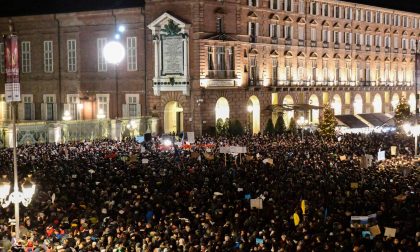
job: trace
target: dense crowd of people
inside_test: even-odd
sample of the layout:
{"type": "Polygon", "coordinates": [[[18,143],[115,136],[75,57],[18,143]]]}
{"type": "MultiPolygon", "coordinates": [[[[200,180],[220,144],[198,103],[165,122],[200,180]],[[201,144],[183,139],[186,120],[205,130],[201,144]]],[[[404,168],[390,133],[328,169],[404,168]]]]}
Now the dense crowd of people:
{"type": "MultiPolygon", "coordinates": [[[[31,173],[38,188],[28,208],[21,207],[20,241],[16,241],[8,220],[14,216],[13,206],[0,210],[0,251],[9,251],[13,245],[19,245],[26,251],[118,251],[341,251],[418,251],[420,239],[419,192],[419,170],[412,160],[413,140],[394,134],[344,135],[332,140],[325,140],[314,134],[306,134],[303,139],[293,135],[271,136],[258,135],[229,138],[202,137],[186,148],[160,148],[158,139],[143,146],[133,140],[118,141],[104,140],[100,141],[26,146],[18,148],[19,174],[22,178],[31,173]],[[219,146],[247,146],[247,154],[219,154],[219,146]],[[375,215],[373,222],[365,225],[353,225],[351,216],[368,216],[375,215]],[[387,161],[375,162],[378,150],[386,150],[387,161]],[[262,198],[262,208],[250,208],[250,199],[262,198]],[[371,165],[361,164],[365,154],[371,154],[374,158],[371,165]],[[380,234],[366,233],[372,225],[378,225],[380,234]],[[385,235],[385,228],[396,228],[396,235],[385,235]],[[398,156],[391,156],[390,146],[397,146],[398,156]]],[[[0,154],[0,171],[12,177],[12,149],[1,149],[0,154]]]]}

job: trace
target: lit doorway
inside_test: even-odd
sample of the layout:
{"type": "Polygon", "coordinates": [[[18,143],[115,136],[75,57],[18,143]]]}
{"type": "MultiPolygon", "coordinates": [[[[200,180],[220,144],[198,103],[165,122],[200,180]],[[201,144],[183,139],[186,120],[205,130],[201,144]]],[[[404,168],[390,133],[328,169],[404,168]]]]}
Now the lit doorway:
{"type": "Polygon", "coordinates": [[[167,133],[174,133],[179,134],[177,133],[183,132],[183,109],[179,102],[175,101],[170,101],[165,105],[164,114],[164,132],[167,133]]]}

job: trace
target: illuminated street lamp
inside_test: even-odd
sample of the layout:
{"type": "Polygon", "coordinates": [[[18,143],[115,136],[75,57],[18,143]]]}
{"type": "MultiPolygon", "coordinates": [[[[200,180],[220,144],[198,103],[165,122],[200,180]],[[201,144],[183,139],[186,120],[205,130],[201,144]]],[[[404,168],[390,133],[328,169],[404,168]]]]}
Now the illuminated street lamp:
{"type": "Polygon", "coordinates": [[[127,125],[128,126],[126,126],[130,133],[130,137],[131,135],[133,138],[135,130],[138,128],[138,125],[136,121],[135,120],[131,120],[127,125]]]}
{"type": "Polygon", "coordinates": [[[418,137],[420,134],[420,126],[419,124],[413,125],[411,125],[407,123],[408,124],[404,124],[403,127],[404,130],[408,136],[413,136],[415,139],[415,157],[417,157],[418,153],[418,137]]]}
{"type": "Polygon", "coordinates": [[[303,141],[304,135],[304,126],[308,124],[308,120],[305,120],[303,116],[301,116],[297,121],[297,123],[299,126],[301,130],[301,138],[303,141]]]}

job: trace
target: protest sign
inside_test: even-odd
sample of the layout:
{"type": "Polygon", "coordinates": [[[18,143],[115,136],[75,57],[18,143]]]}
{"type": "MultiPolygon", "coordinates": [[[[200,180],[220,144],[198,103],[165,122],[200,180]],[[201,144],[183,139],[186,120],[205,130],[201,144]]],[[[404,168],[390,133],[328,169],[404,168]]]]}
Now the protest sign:
{"type": "Polygon", "coordinates": [[[142,159],[142,164],[148,164],[149,160],[147,159],[142,159]]]}
{"type": "Polygon", "coordinates": [[[339,156],[340,160],[341,161],[345,161],[347,159],[346,156],[347,155],[341,155],[339,156]]]}
{"type": "Polygon", "coordinates": [[[381,233],[381,231],[378,225],[373,225],[375,226],[369,227],[369,229],[370,233],[374,236],[380,235],[381,233]]]}
{"type": "Polygon", "coordinates": [[[385,155],[385,151],[379,151],[378,154],[378,161],[382,161],[386,159],[385,155]]]}
{"type": "Polygon", "coordinates": [[[357,189],[358,187],[358,183],[357,182],[353,182],[352,184],[351,182],[351,189],[357,189]]]}
{"type": "Polygon", "coordinates": [[[396,156],[397,154],[397,146],[391,146],[391,156],[396,156]]]}
{"type": "Polygon", "coordinates": [[[250,199],[250,207],[253,208],[259,209],[263,209],[263,200],[261,198],[258,198],[254,199],[250,199]]]}
{"type": "Polygon", "coordinates": [[[387,237],[395,237],[396,233],[397,230],[394,228],[385,227],[385,229],[384,236],[387,237]]]}
{"type": "Polygon", "coordinates": [[[263,163],[266,164],[267,163],[273,165],[273,159],[269,158],[267,158],[263,160],[263,163]]]}
{"type": "Polygon", "coordinates": [[[189,143],[195,143],[195,137],[194,132],[187,132],[187,138],[189,143]]]}
{"type": "Polygon", "coordinates": [[[219,153],[224,154],[231,152],[230,151],[230,147],[228,146],[224,146],[226,147],[220,147],[219,149],[219,153]]]}
{"type": "Polygon", "coordinates": [[[258,245],[259,244],[263,244],[263,239],[257,238],[256,239],[256,244],[258,245]]]}
{"type": "Polygon", "coordinates": [[[294,224],[295,226],[299,225],[300,221],[300,219],[299,215],[295,212],[293,215],[294,224]]]}

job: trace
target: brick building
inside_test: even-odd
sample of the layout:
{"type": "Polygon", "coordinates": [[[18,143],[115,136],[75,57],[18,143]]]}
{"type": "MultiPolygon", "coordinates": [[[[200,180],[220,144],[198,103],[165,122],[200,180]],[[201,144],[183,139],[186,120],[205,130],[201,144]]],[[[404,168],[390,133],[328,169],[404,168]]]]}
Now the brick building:
{"type": "MultiPolygon", "coordinates": [[[[337,114],[391,113],[401,97],[405,97],[414,112],[416,104],[414,78],[414,55],[420,36],[420,15],[412,13],[339,1],[289,0],[162,1],[146,0],[144,4],[129,8],[0,18],[0,31],[7,34],[9,18],[13,23],[20,42],[22,101],[19,106],[19,120],[60,120],[66,115],[73,119],[117,118],[150,115],[159,117],[161,131],[206,131],[214,127],[217,118],[238,119],[255,132],[262,130],[269,117],[275,120],[282,111],[286,123],[292,118],[302,117],[312,124],[317,124],[321,113],[319,108],[329,103],[337,114]],[[120,40],[127,51],[123,62],[116,66],[106,63],[101,51],[106,42],[111,41],[120,25],[126,26],[120,40]]],[[[0,101],[0,119],[6,120],[10,117],[6,103],[0,101]]]]}

